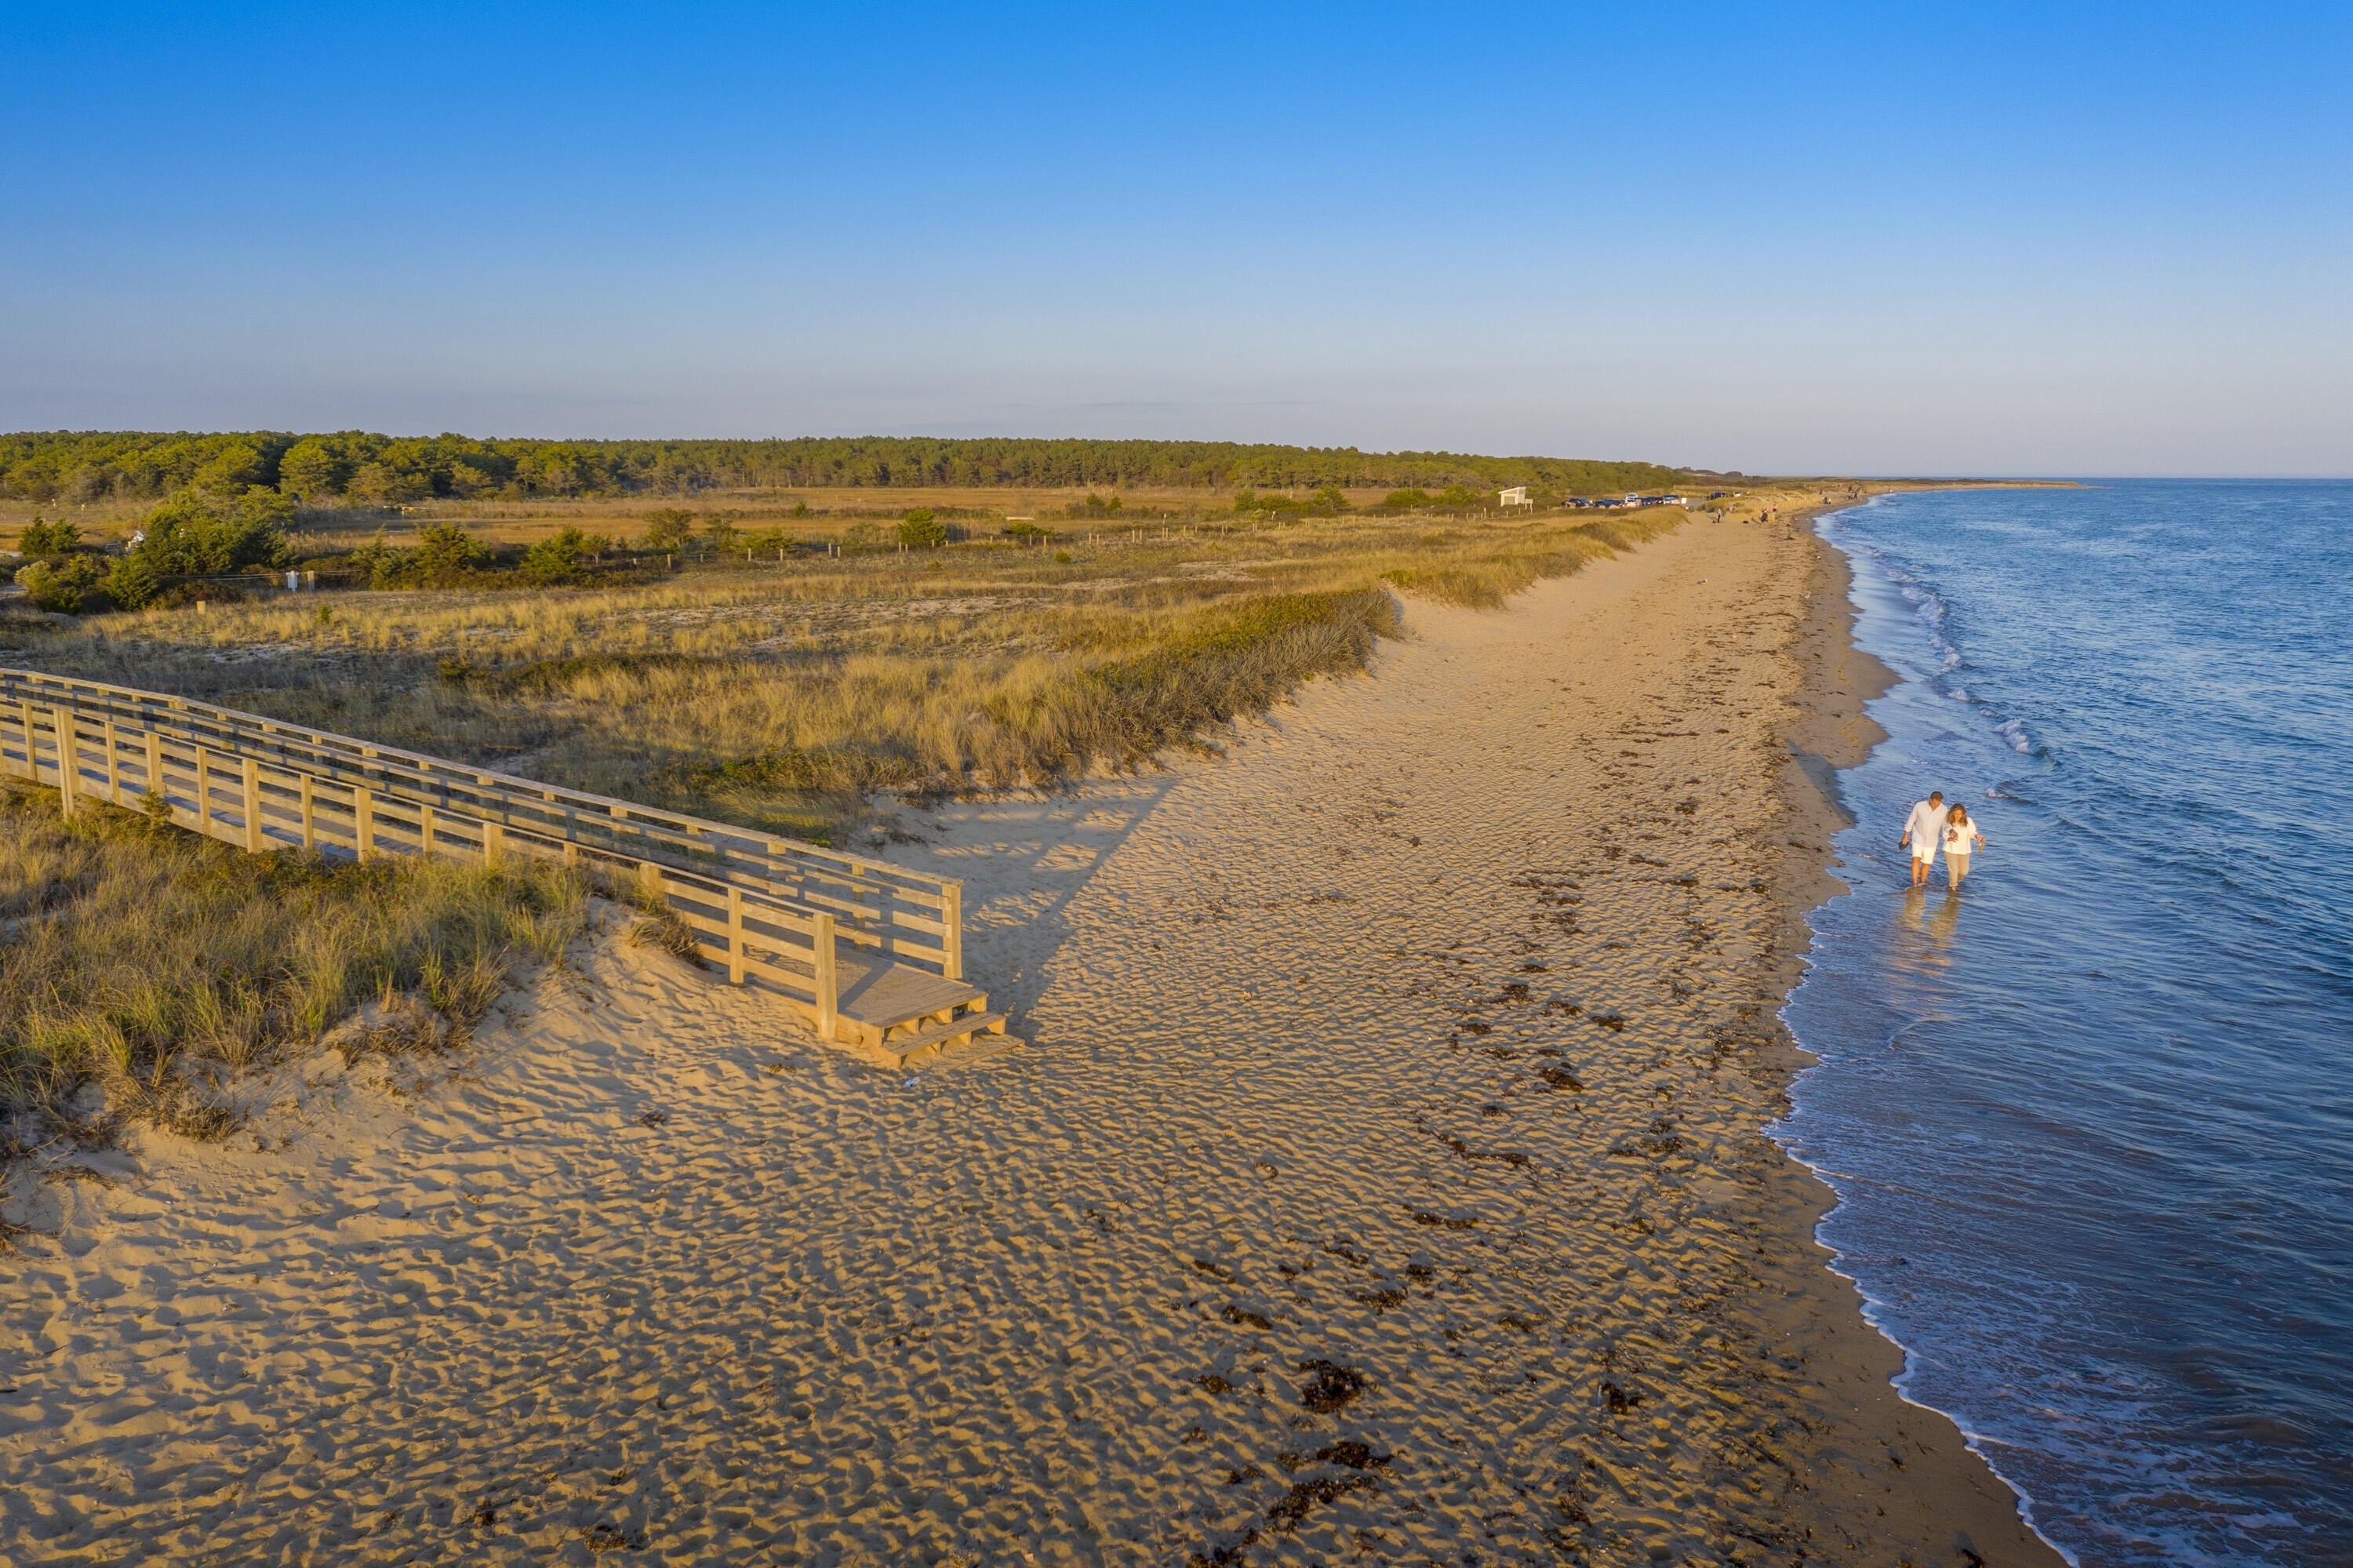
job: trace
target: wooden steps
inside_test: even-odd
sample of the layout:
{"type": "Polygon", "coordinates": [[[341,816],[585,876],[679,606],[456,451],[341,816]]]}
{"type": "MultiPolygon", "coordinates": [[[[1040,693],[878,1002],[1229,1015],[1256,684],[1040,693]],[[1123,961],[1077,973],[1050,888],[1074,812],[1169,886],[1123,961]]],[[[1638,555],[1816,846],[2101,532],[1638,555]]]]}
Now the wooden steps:
{"type": "Polygon", "coordinates": [[[867,1045],[869,1052],[879,1051],[889,1065],[902,1067],[961,1065],[1019,1046],[1024,1043],[1006,1033],[1007,1014],[989,1012],[961,1014],[946,1023],[934,1024],[916,1033],[887,1035],[878,1046],[867,1045]]]}
{"type": "Polygon", "coordinates": [[[894,964],[871,955],[844,950],[838,959],[837,1038],[860,1047],[871,1061],[892,1067],[940,1065],[974,1060],[1022,1044],[1006,1033],[1008,1014],[988,1011],[987,993],[969,982],[894,964]]]}

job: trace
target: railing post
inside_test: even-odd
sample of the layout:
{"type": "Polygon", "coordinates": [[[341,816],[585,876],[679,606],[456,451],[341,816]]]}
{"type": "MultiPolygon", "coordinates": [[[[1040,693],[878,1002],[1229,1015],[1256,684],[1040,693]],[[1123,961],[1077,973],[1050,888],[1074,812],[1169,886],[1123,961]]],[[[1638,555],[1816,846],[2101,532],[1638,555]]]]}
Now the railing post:
{"type": "Polygon", "coordinates": [[[300,795],[300,807],[302,844],[306,853],[315,853],[317,847],[315,820],[314,779],[308,772],[297,774],[300,795]]]}
{"type": "Polygon", "coordinates": [[[744,927],[744,901],[741,890],[731,884],[727,889],[727,911],[729,976],[731,983],[742,985],[745,977],[745,948],[744,927]]]}
{"type": "Polygon", "coordinates": [[[667,894],[660,868],[651,861],[639,861],[638,877],[644,894],[655,903],[657,909],[667,906],[667,894]]]}
{"type": "Polygon", "coordinates": [[[495,867],[501,863],[504,853],[502,826],[496,822],[485,821],[481,825],[483,863],[487,867],[495,867]]]}
{"type": "Polygon", "coordinates": [[[122,805],[121,780],[118,758],[119,740],[115,722],[111,717],[102,723],[106,755],[106,779],[110,803],[119,808],[122,805]]]}
{"type": "Polygon", "coordinates": [[[164,779],[162,738],[159,733],[151,728],[146,732],[146,796],[151,800],[164,800],[168,813],[168,795],[164,779]]]}
{"type": "Polygon", "coordinates": [[[430,805],[420,802],[418,807],[420,858],[431,859],[435,850],[435,812],[430,805]]]}
{"type": "Polygon", "coordinates": [[[27,701],[18,700],[16,705],[18,719],[23,730],[25,769],[26,777],[37,782],[37,770],[35,761],[31,706],[27,701]]]}
{"type": "Polygon", "coordinates": [[[944,976],[950,980],[961,980],[963,972],[963,949],[961,931],[961,884],[951,881],[943,885],[944,901],[942,914],[944,926],[944,976]]]}
{"type": "Polygon", "coordinates": [[[248,757],[242,758],[243,806],[245,832],[245,848],[248,853],[261,853],[265,846],[260,812],[259,765],[257,759],[248,757]]]}
{"type": "Polygon", "coordinates": [[[829,1044],[836,1038],[838,1017],[838,990],[834,920],[829,912],[815,915],[813,933],[813,976],[818,1032],[821,1041],[829,1044]]]}
{"type": "Polygon", "coordinates": [[[354,838],[355,858],[362,863],[368,862],[373,856],[373,801],[371,793],[364,786],[353,786],[354,838]]]}
{"type": "Polygon", "coordinates": [[[195,747],[195,759],[197,832],[208,837],[211,833],[210,778],[207,749],[200,744],[195,747]]]}
{"type": "Polygon", "coordinates": [[[78,740],[71,736],[75,722],[69,710],[62,706],[53,706],[51,710],[54,746],[57,752],[61,816],[69,819],[74,815],[78,766],[78,740]]]}

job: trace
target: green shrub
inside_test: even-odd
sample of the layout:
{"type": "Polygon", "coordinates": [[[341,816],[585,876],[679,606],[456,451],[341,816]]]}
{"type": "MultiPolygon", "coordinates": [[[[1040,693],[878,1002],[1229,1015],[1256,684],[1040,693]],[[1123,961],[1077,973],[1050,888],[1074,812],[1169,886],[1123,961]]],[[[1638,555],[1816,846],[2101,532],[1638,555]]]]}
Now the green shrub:
{"type": "Polygon", "coordinates": [[[897,527],[898,542],[910,548],[934,548],[948,542],[948,529],[931,510],[917,508],[906,513],[897,527]]]}
{"type": "Polygon", "coordinates": [[[20,555],[27,559],[67,556],[79,546],[79,530],[76,524],[67,519],[48,524],[37,514],[21,533],[17,546],[20,555]]]}
{"type": "Polygon", "coordinates": [[[1398,509],[1426,508],[1433,504],[1433,498],[1421,489],[1409,488],[1393,491],[1385,497],[1383,505],[1398,509]]]}
{"type": "Polygon", "coordinates": [[[645,546],[649,550],[669,553],[680,550],[691,539],[694,531],[692,514],[680,508],[660,508],[646,514],[645,546]]]}
{"type": "Polygon", "coordinates": [[[154,572],[135,555],[126,555],[113,562],[105,577],[104,592],[116,608],[126,610],[142,609],[154,602],[163,586],[154,572]]]}
{"type": "Polygon", "coordinates": [[[567,526],[533,545],[522,557],[522,569],[527,578],[537,585],[553,585],[575,582],[584,576],[587,558],[595,542],[578,527],[567,526]]]}
{"type": "Polygon", "coordinates": [[[173,498],[151,513],[142,524],[144,537],[132,552],[155,574],[192,576],[230,573],[249,566],[280,567],[291,558],[286,531],[293,516],[292,499],[274,491],[254,488],[237,503],[216,503],[188,493],[173,498]]]}
{"type": "Polygon", "coordinates": [[[103,587],[108,570],[100,556],[79,553],[54,560],[35,561],[18,569],[15,579],[25,588],[28,601],[37,609],[57,613],[79,614],[90,609],[104,609],[103,587]]]}
{"type": "Polygon", "coordinates": [[[427,586],[448,586],[463,579],[471,568],[490,556],[490,550],[470,531],[452,524],[430,524],[420,529],[416,553],[418,574],[427,586]]]}

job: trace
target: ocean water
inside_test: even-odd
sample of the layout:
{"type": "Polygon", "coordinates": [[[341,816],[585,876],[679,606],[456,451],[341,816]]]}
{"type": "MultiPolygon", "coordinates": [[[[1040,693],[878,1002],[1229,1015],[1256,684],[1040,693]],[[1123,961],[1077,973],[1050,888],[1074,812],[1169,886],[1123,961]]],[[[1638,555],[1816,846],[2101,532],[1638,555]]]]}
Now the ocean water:
{"type": "Polygon", "coordinates": [[[2024,1496],[2035,1528],[2080,1564],[2353,1564],[2353,483],[2104,482],[2084,489],[1906,494],[1831,515],[1820,526],[1853,560],[1859,640],[1903,678],[1872,710],[1891,737],[1841,781],[1859,822],[1838,840],[1852,891],[1817,911],[1812,966],[1785,1015],[1820,1063],[1801,1075],[1779,1138],[1832,1183],[1841,1201],[1822,1226],[1880,1327],[1907,1351],[1905,1394],[1948,1414],[2024,1496]],[[1969,807],[1989,842],[1961,894],[1912,894],[1898,828],[1912,802],[1937,786],[1969,807]]]}

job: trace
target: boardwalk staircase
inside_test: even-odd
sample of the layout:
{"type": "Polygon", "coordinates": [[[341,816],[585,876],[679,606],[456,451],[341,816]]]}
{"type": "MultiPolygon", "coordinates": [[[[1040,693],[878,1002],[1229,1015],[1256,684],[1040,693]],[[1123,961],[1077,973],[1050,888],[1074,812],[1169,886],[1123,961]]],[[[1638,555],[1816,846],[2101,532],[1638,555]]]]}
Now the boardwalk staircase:
{"type": "Polygon", "coordinates": [[[85,800],[164,811],[175,824],[260,854],[289,847],[361,861],[404,853],[493,864],[512,854],[561,861],[634,881],[640,902],[673,911],[692,931],[698,951],[733,982],[775,993],[823,1039],[894,1069],[968,1061],[1018,1044],[982,990],[964,978],[960,882],[844,853],[447,761],[174,696],[24,671],[0,670],[0,772],[57,787],[68,816],[85,800]]]}

